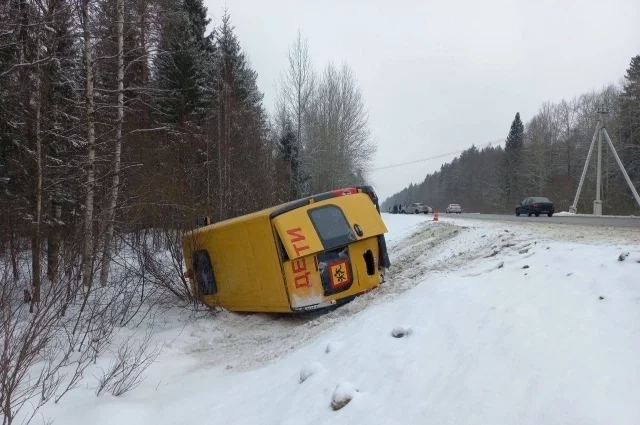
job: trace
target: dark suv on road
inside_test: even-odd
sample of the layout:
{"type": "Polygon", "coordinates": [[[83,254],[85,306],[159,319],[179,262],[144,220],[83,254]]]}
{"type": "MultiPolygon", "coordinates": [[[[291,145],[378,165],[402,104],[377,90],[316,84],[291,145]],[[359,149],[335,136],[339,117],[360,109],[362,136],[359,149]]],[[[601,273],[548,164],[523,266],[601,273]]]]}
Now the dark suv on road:
{"type": "Polygon", "coordinates": [[[546,214],[551,218],[555,211],[554,204],[548,198],[544,197],[528,197],[518,205],[515,210],[516,216],[519,216],[526,213],[529,218],[533,213],[537,218],[541,213],[546,214]]]}

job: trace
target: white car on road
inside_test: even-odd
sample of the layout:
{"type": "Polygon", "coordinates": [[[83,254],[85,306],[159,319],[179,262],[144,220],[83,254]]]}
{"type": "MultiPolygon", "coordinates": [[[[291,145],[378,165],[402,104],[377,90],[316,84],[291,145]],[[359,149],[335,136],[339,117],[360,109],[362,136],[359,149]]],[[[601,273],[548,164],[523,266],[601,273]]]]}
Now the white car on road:
{"type": "Polygon", "coordinates": [[[421,203],[413,203],[407,206],[403,206],[400,212],[402,214],[417,214],[422,213],[427,214],[433,211],[432,208],[425,204],[421,203]]]}
{"type": "Polygon", "coordinates": [[[461,214],[462,211],[460,205],[456,204],[449,204],[449,205],[446,209],[446,214],[453,213],[461,214]]]}

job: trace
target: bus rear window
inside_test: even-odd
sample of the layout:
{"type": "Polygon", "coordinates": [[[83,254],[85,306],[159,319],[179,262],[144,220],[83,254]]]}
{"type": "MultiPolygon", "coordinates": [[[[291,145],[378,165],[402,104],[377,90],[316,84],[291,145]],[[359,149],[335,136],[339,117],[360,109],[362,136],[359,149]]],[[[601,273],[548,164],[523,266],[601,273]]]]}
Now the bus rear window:
{"type": "Polygon", "coordinates": [[[217,293],[217,287],[209,255],[206,250],[199,250],[194,253],[192,257],[193,262],[194,276],[196,283],[197,283],[200,295],[213,295],[217,293]]]}
{"type": "Polygon", "coordinates": [[[355,241],[356,239],[344,214],[340,208],[334,205],[325,206],[309,210],[308,214],[315,229],[323,245],[324,249],[331,249],[355,241]]]}

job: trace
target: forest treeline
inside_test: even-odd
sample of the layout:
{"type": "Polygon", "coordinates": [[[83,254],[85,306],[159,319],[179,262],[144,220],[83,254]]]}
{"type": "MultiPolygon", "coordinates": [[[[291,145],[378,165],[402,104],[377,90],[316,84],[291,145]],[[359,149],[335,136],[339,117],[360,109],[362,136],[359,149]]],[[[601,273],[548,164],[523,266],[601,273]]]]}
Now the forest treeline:
{"type": "MultiPolygon", "coordinates": [[[[640,188],[640,55],[632,58],[621,87],[610,85],[600,90],[556,103],[545,103],[537,114],[524,123],[518,112],[513,120],[504,146],[471,147],[433,173],[427,175],[422,183],[412,184],[385,200],[382,206],[385,210],[397,203],[424,202],[442,211],[451,203],[458,203],[467,212],[498,213],[512,213],[519,201],[530,196],[546,196],[556,203],[556,211],[568,211],[573,201],[599,116],[598,110],[608,110],[605,120],[606,127],[618,154],[636,188],[640,188]]],[[[602,194],[604,214],[638,214],[639,208],[607,144],[603,140],[603,159],[602,194]]],[[[596,152],[593,153],[578,206],[578,212],[591,214],[595,197],[596,165],[596,152]]]]}
{"type": "Polygon", "coordinates": [[[96,376],[97,394],[110,393],[116,396],[136,387],[157,354],[149,339],[128,338],[116,347],[110,345],[118,328],[152,322],[158,311],[176,306],[203,309],[183,272],[182,235],[194,227],[198,216],[208,215],[214,223],[317,192],[364,182],[375,150],[370,138],[368,117],[355,74],[346,64],[315,70],[306,40],[299,33],[287,52],[272,114],[267,114],[257,77],[237,36],[230,14],[224,10],[214,26],[202,0],[1,0],[0,5],[0,337],[0,424],[28,423],[46,401],[58,400],[81,383],[90,367],[107,350],[117,351],[116,361],[96,376]]]}
{"type": "Polygon", "coordinates": [[[4,0],[0,6],[0,252],[15,258],[29,239],[36,287],[42,267],[51,281],[58,277],[60,257],[82,268],[82,282],[89,287],[95,274],[105,285],[114,237],[147,228],[185,228],[193,225],[196,216],[209,215],[214,222],[265,208],[308,194],[364,182],[375,149],[370,140],[368,118],[357,79],[349,66],[328,64],[320,73],[314,68],[306,40],[299,34],[289,49],[286,66],[277,85],[278,99],[271,116],[267,113],[256,76],[235,33],[230,14],[226,10],[211,31],[211,20],[201,0],[4,0]]]}

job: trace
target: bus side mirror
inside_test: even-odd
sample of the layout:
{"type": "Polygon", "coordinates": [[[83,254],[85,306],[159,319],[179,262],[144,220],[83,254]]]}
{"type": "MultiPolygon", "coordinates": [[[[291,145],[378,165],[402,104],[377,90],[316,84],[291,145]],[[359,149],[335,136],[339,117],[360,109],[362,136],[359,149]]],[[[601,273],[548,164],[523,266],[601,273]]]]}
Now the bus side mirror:
{"type": "Polygon", "coordinates": [[[210,217],[206,216],[201,216],[203,217],[198,217],[196,220],[196,227],[201,227],[206,226],[211,224],[211,220],[210,217]]]}

